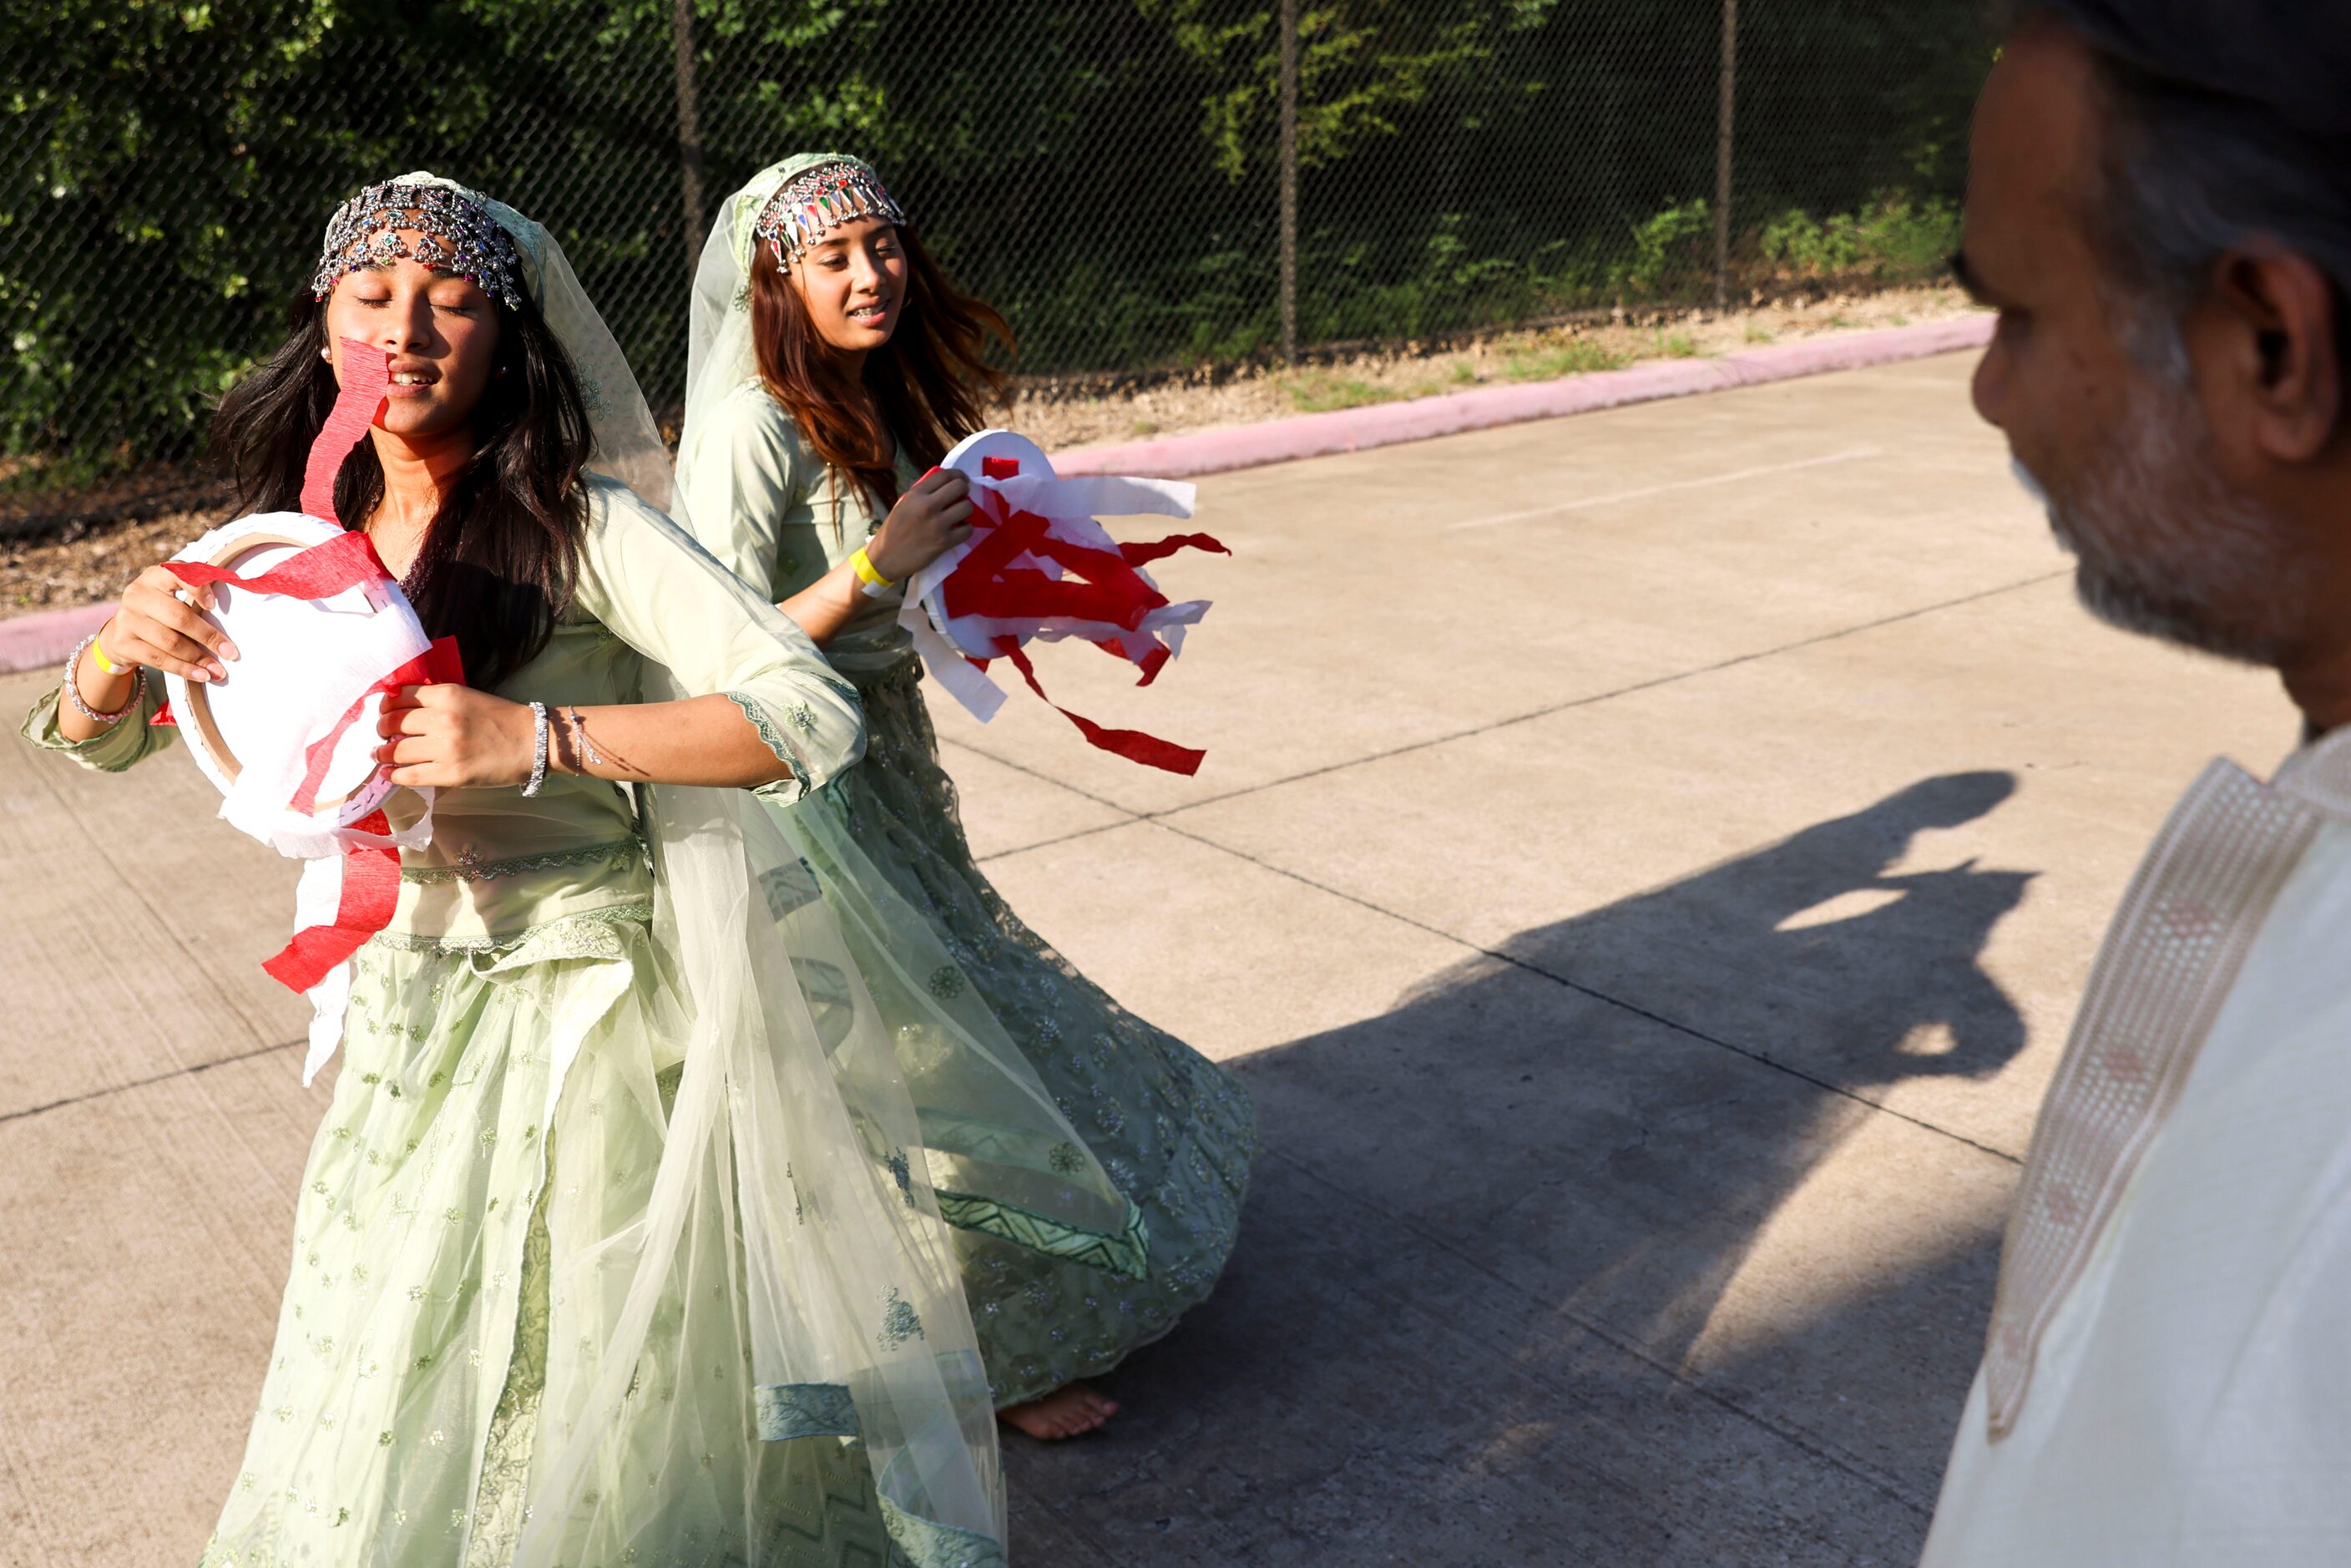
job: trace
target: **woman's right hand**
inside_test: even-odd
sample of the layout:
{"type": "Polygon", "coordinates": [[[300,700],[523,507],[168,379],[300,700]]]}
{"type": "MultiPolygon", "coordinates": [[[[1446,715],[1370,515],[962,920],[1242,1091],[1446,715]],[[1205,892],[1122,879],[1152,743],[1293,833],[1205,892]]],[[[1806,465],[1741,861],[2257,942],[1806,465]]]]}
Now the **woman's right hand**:
{"type": "Polygon", "coordinates": [[[866,554],[875,571],[893,583],[901,582],[970,537],[973,504],[969,497],[969,481],[962,473],[935,468],[906,490],[890,511],[883,526],[867,543],[866,554]]]}
{"type": "Polygon", "coordinates": [[[115,664],[142,664],[199,683],[225,677],[225,661],[236,660],[238,653],[225,632],[202,618],[199,610],[214,608],[214,590],[210,584],[189,590],[194,603],[180,599],[181,580],[160,564],[143,570],[126,590],[119,606],[99,634],[99,643],[115,664]]]}

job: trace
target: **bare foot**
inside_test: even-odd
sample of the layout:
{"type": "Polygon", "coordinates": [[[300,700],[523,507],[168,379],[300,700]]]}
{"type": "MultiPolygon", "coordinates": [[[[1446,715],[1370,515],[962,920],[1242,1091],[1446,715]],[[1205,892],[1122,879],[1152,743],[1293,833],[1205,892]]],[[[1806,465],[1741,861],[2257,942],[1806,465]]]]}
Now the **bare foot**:
{"type": "Polygon", "coordinates": [[[1042,1440],[1067,1439],[1093,1430],[1103,1425],[1119,1408],[1116,1402],[1100,1394],[1083,1382],[1072,1382],[1039,1398],[998,1411],[999,1419],[1029,1437],[1042,1440]]]}

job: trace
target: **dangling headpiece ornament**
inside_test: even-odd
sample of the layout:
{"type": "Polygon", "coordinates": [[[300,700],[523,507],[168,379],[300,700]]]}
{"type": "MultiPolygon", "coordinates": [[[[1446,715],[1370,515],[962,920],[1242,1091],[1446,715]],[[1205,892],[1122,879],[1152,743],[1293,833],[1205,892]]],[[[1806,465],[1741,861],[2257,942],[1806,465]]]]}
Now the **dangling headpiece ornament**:
{"type": "Polygon", "coordinates": [[[341,276],[408,256],[434,272],[468,277],[495,300],[514,308],[525,298],[524,263],[513,237],[483,204],[465,192],[442,185],[393,182],[366,187],[340,207],[331,221],[313,285],[315,298],[325,299],[341,276]],[[413,247],[402,237],[402,229],[419,232],[413,247]]]}
{"type": "Polygon", "coordinates": [[[827,232],[850,221],[876,216],[894,225],[904,224],[904,214],[872,171],[852,162],[827,162],[803,172],[781,186],[759,212],[754,233],[773,253],[779,270],[787,271],[827,232]]]}

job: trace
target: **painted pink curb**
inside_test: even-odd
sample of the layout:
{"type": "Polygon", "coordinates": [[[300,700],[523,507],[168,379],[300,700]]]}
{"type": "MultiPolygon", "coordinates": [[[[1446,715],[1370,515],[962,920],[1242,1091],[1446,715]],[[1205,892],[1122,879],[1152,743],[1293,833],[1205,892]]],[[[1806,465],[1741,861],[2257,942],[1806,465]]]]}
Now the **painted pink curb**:
{"type": "Polygon", "coordinates": [[[104,623],[115,607],[111,602],[42,612],[0,621],[0,674],[48,667],[59,667],[77,644],[104,623]]]}
{"type": "MultiPolygon", "coordinates": [[[[1514,423],[1982,348],[1991,337],[1992,319],[1980,314],[1949,321],[1835,335],[1731,353],[1719,359],[1666,361],[1523,385],[1488,389],[1127,444],[1071,449],[1055,459],[1059,472],[1178,478],[1357,451],[1514,423]]],[[[103,623],[113,606],[100,604],[0,620],[0,674],[60,664],[75,644],[103,623]]]]}
{"type": "Polygon", "coordinates": [[[1990,340],[1993,323],[1989,314],[1946,321],[1842,334],[1736,352],[1719,359],[1675,361],[1576,375],[1545,382],[1492,388],[1125,444],[1072,449],[1055,457],[1058,471],[1177,478],[1363,450],[1520,423],[1980,348],[1990,340]]]}

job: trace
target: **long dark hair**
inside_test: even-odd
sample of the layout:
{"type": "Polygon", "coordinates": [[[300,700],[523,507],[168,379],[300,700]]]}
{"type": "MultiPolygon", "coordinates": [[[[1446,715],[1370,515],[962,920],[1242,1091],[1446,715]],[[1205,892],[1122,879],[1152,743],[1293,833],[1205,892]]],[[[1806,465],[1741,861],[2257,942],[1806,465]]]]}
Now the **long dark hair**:
{"type": "MultiPolygon", "coordinates": [[[[532,304],[518,306],[496,305],[500,329],[494,373],[471,418],[475,455],[442,503],[403,586],[428,633],[456,637],[469,685],[495,689],[543,651],[576,586],[587,499],[580,480],[592,441],[585,402],[569,356],[532,304]]],[[[334,404],[338,382],[320,351],[326,345],[324,306],[304,292],[290,307],[288,340],[222,397],[209,434],[213,456],[229,471],[240,513],[298,510],[308,449],[334,404]]],[[[383,475],[371,441],[362,440],[341,465],[335,488],[335,508],[347,526],[359,526],[383,498],[383,475]]]]}
{"type": "Polygon", "coordinates": [[[1000,396],[1009,377],[985,357],[988,339],[995,338],[1008,356],[1016,346],[1008,325],[992,307],[956,289],[937,266],[912,226],[901,223],[895,231],[909,265],[900,322],[888,342],[867,354],[861,379],[872,400],[854,396],[858,378],[817,332],[799,293],[763,244],[753,252],[749,289],[752,334],[761,380],[830,467],[846,473],[883,507],[894,504],[899,490],[890,454],[893,439],[918,470],[935,466],[959,438],[985,427],[986,403],[1000,396]]]}

